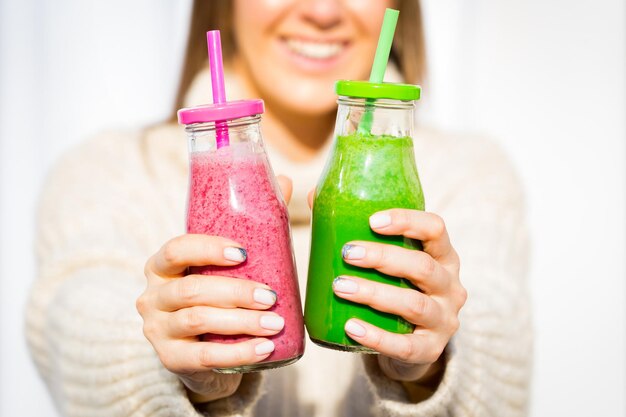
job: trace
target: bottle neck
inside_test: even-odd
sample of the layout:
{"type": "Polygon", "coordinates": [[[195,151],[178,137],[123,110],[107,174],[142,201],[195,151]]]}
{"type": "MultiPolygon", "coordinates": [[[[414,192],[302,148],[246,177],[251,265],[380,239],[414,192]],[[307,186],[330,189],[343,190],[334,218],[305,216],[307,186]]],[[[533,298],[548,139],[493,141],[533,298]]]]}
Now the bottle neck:
{"type": "MultiPolygon", "coordinates": [[[[245,144],[249,144],[255,149],[262,150],[262,140],[260,126],[261,114],[226,121],[224,122],[228,131],[229,145],[245,144]]],[[[189,149],[189,153],[198,152],[213,151],[217,149],[217,129],[223,129],[224,125],[214,122],[187,124],[185,130],[187,133],[189,149]]]]}
{"type": "Polygon", "coordinates": [[[369,100],[363,98],[345,97],[338,98],[338,109],[335,135],[340,136],[359,134],[368,134],[372,136],[403,137],[412,137],[414,116],[414,102],[386,99],[369,100]],[[369,119],[372,123],[363,123],[363,119],[369,119]],[[364,125],[370,128],[364,131],[364,125]]]}

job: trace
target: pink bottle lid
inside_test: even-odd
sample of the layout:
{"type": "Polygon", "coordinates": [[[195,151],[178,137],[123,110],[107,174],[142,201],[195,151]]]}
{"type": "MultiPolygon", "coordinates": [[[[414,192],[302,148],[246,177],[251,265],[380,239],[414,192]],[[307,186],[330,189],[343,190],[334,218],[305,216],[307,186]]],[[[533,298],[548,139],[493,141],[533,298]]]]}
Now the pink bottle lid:
{"type": "Polygon", "coordinates": [[[239,118],[261,114],[264,112],[264,102],[260,99],[252,99],[250,100],[239,100],[220,103],[208,104],[187,108],[180,109],[177,113],[179,123],[186,125],[197,123],[216,122],[228,121],[239,118]]]}

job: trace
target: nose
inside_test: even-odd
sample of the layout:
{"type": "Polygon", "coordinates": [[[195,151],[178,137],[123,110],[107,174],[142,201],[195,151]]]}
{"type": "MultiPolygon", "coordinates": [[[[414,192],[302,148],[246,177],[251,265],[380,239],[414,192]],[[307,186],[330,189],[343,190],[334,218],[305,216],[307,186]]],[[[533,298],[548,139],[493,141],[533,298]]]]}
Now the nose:
{"type": "Polygon", "coordinates": [[[337,0],[309,0],[302,2],[302,13],[305,20],[321,29],[329,29],[334,27],[340,23],[342,18],[342,11],[341,2],[337,0]]]}

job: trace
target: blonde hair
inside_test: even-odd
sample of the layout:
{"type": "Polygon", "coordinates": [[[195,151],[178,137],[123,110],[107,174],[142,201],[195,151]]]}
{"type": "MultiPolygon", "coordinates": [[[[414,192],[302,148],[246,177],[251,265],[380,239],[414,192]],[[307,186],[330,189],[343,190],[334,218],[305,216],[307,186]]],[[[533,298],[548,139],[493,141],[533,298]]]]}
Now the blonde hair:
{"type": "MultiPolygon", "coordinates": [[[[194,0],[191,12],[191,22],[188,35],[186,50],[174,106],[174,120],[176,110],[182,107],[185,96],[196,75],[206,64],[206,30],[220,29],[224,60],[228,61],[236,52],[236,45],[233,31],[232,0],[194,0]]],[[[398,67],[406,82],[415,83],[422,83],[426,72],[425,51],[425,45],[421,9],[419,0],[398,0],[398,8],[400,12],[398,24],[391,53],[391,58],[398,67]]]]}

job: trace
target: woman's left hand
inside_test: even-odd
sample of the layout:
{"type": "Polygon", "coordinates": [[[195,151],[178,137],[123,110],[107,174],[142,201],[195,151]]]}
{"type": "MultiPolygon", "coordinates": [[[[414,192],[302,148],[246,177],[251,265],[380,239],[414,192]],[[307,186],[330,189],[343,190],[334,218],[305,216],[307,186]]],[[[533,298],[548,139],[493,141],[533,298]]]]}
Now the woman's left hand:
{"type": "Polygon", "coordinates": [[[362,241],[350,241],[344,246],[342,254],[345,261],[352,265],[365,268],[372,268],[391,276],[406,279],[419,289],[402,288],[352,276],[341,276],[334,281],[333,288],[336,295],[344,299],[370,306],[376,310],[398,315],[416,326],[412,334],[398,334],[389,332],[357,319],[349,319],[345,325],[346,332],[355,341],[380,353],[379,360],[380,367],[387,376],[397,381],[417,381],[430,374],[429,370],[438,359],[459,325],[458,315],[467,298],[467,293],[459,279],[459,257],[450,242],[444,221],[435,214],[415,210],[401,209],[392,209],[376,213],[370,217],[370,227],[377,233],[383,235],[398,235],[422,241],[423,251],[406,249],[399,246],[362,241]]]}

